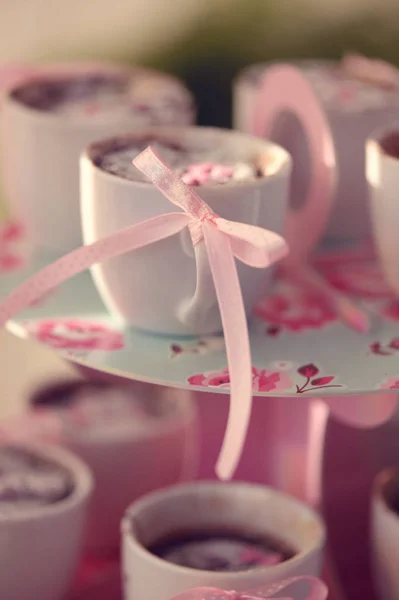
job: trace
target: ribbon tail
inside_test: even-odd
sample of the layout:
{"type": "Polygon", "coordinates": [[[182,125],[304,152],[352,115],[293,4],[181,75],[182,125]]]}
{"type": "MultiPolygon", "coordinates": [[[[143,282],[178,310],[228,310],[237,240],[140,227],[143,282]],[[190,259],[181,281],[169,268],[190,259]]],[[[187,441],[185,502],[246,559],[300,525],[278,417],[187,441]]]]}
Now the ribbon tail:
{"type": "Polygon", "coordinates": [[[90,245],[81,247],[45,267],[14,290],[0,305],[0,327],[24,309],[29,307],[43,296],[65,281],[97,263],[143,247],[177,233],[187,226],[189,221],[189,216],[184,213],[168,213],[125,228],[90,245]]]}
{"type": "Polygon", "coordinates": [[[270,598],[275,598],[281,600],[295,600],[291,597],[281,597],[276,595],[286,590],[291,586],[298,583],[307,583],[310,588],[309,594],[305,597],[302,592],[300,597],[306,600],[326,600],[328,593],[327,586],[318,578],[310,576],[299,576],[284,580],[270,586],[260,587],[256,589],[240,594],[240,600],[258,600],[270,598]]]}
{"type": "Polygon", "coordinates": [[[230,376],[230,407],[226,431],[221,451],[216,466],[216,471],[219,478],[225,480],[232,477],[241,456],[251,415],[252,401],[252,367],[247,323],[242,295],[234,258],[230,245],[229,238],[211,223],[205,222],[203,226],[204,237],[220,310],[225,339],[227,358],[230,376]]]}

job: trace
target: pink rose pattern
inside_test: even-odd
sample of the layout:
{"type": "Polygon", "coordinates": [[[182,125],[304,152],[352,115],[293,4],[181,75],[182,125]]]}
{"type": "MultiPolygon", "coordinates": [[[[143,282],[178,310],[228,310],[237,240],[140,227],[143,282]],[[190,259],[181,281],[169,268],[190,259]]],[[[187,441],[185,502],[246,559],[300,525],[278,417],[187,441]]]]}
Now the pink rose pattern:
{"type": "Polygon", "coordinates": [[[30,335],[42,343],[48,345],[57,350],[63,350],[70,351],[71,354],[86,352],[94,350],[112,351],[124,348],[124,339],[122,334],[100,323],[76,319],[50,319],[48,320],[33,321],[26,324],[26,329],[30,335]]]}
{"type": "MultiPolygon", "coordinates": [[[[339,321],[336,314],[323,297],[303,288],[301,289],[287,281],[280,280],[276,282],[274,291],[259,303],[255,309],[255,315],[260,319],[269,323],[264,333],[271,337],[278,337],[281,332],[285,330],[294,333],[300,333],[307,330],[321,329],[339,321]]],[[[366,302],[372,306],[373,312],[377,312],[384,318],[399,322],[399,301],[394,298],[390,289],[386,283],[375,258],[370,258],[370,252],[365,252],[363,260],[355,255],[340,256],[335,260],[329,258],[316,260],[315,265],[320,273],[333,287],[347,295],[366,302]]]]}
{"type": "Polygon", "coordinates": [[[380,356],[391,356],[398,352],[399,355],[399,338],[393,338],[390,342],[386,344],[376,341],[369,345],[369,349],[370,353],[380,356]]]}
{"type": "Polygon", "coordinates": [[[220,336],[214,336],[212,337],[207,337],[198,339],[193,342],[183,343],[175,343],[170,346],[170,357],[176,359],[188,354],[195,355],[204,355],[213,352],[223,350],[225,347],[224,337],[220,336]]]}
{"type": "MultiPolygon", "coordinates": [[[[315,365],[310,363],[296,368],[296,374],[300,375],[302,379],[299,385],[295,385],[288,372],[269,369],[252,368],[252,388],[254,392],[288,391],[292,389],[293,394],[302,394],[311,391],[330,388],[342,388],[342,385],[334,383],[335,377],[328,375],[320,375],[320,369],[315,365]]],[[[228,369],[223,369],[219,371],[214,371],[197,374],[188,378],[188,381],[192,386],[230,388],[230,378],[228,369]]]]}
{"type": "Polygon", "coordinates": [[[383,389],[398,389],[399,391],[399,376],[396,378],[391,378],[386,380],[381,384],[380,388],[383,389]]]}
{"type": "Polygon", "coordinates": [[[291,332],[301,332],[308,329],[320,329],[329,324],[337,320],[337,316],[326,301],[325,298],[303,289],[301,289],[285,281],[275,287],[278,289],[259,303],[255,310],[255,315],[262,320],[267,321],[270,325],[266,330],[266,334],[272,337],[277,336],[283,328],[291,332]]]}
{"type": "MultiPolygon", "coordinates": [[[[252,367],[252,385],[253,391],[267,392],[275,390],[287,390],[293,387],[293,382],[287,373],[252,367]]],[[[221,370],[202,373],[194,375],[188,378],[188,382],[193,386],[230,388],[230,378],[228,369],[221,370]]]]}
{"type": "Polygon", "coordinates": [[[0,227],[0,273],[4,273],[16,270],[20,268],[24,265],[24,261],[22,257],[22,252],[20,246],[24,239],[24,234],[23,227],[16,222],[10,222],[0,227]]]}
{"type": "Polygon", "coordinates": [[[362,261],[356,260],[351,261],[350,255],[338,261],[320,265],[320,269],[322,273],[335,288],[351,296],[371,301],[376,300],[384,300],[392,298],[392,293],[385,281],[382,273],[375,259],[362,261]]]}

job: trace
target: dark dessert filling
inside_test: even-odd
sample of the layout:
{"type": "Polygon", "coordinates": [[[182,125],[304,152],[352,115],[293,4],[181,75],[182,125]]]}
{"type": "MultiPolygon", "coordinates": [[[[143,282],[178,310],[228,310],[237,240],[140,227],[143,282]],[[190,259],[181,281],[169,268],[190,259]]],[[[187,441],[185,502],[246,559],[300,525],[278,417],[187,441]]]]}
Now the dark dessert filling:
{"type": "Polygon", "coordinates": [[[98,438],[112,435],[133,434],[141,431],[143,427],[152,427],[157,420],[167,420],[174,417],[176,413],[176,405],[171,398],[149,392],[148,394],[138,393],[129,386],[119,386],[86,382],[75,382],[71,384],[61,384],[44,391],[33,400],[33,405],[55,411],[62,421],[63,432],[67,435],[82,434],[89,434],[98,438]]]}
{"type": "Polygon", "coordinates": [[[104,171],[132,181],[147,181],[144,175],[140,173],[132,163],[134,158],[149,146],[181,177],[186,184],[194,186],[223,184],[229,182],[252,181],[264,176],[262,170],[252,161],[244,161],[235,159],[226,143],[212,146],[190,146],[150,137],[146,137],[133,143],[129,140],[124,138],[111,140],[103,145],[102,152],[98,152],[93,162],[104,171]]]}
{"type": "Polygon", "coordinates": [[[296,552],[286,544],[270,536],[250,535],[226,531],[203,532],[199,531],[190,531],[167,537],[149,547],[149,551],[160,558],[180,566],[201,570],[216,571],[244,571],[256,568],[275,565],[292,558],[296,552]]]}
{"type": "Polygon", "coordinates": [[[385,154],[394,158],[399,159],[399,131],[397,132],[393,132],[383,138],[381,142],[381,148],[385,154]]]}
{"type": "Polygon", "coordinates": [[[188,91],[175,80],[144,72],[117,72],[115,73],[98,73],[61,76],[43,76],[20,85],[11,92],[11,96],[20,103],[36,111],[50,113],[68,118],[106,118],[115,121],[119,119],[131,121],[134,125],[147,126],[163,124],[186,124],[191,121],[194,110],[192,98],[188,91]]]}
{"type": "Polygon", "coordinates": [[[81,77],[50,78],[29,82],[15,89],[12,93],[13,97],[21,103],[37,110],[44,111],[55,111],[59,112],[67,109],[72,105],[86,104],[89,99],[103,102],[118,101],[122,94],[126,93],[128,82],[127,77],[121,76],[86,75],[81,77]]]}
{"type": "Polygon", "coordinates": [[[23,509],[52,504],[65,499],[71,494],[74,488],[73,476],[66,468],[33,452],[21,447],[8,445],[0,447],[0,514],[11,512],[22,511],[23,509]]]}

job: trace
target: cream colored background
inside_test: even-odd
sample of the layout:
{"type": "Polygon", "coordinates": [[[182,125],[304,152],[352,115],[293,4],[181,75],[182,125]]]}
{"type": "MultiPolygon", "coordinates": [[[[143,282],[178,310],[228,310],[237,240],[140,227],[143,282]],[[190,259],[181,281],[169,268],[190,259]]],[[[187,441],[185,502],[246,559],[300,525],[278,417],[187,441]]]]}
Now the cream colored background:
{"type": "MultiPolygon", "coordinates": [[[[327,29],[337,23],[343,22],[361,13],[378,7],[378,17],[384,19],[390,13],[399,13],[398,0],[167,0],[118,0],[114,3],[107,0],[0,0],[0,60],[20,60],[61,55],[66,56],[81,53],[90,55],[125,56],[128,50],[129,55],[140,59],[157,46],[161,47],[177,39],[196,23],[199,17],[215,18],[218,9],[232,9],[235,13],[247,10],[248,5],[257,2],[261,7],[269,4],[280,25],[274,33],[279,36],[310,34],[320,36],[320,29],[327,29]]],[[[268,25],[265,21],[265,31],[268,25]]]]}
{"type": "Polygon", "coordinates": [[[0,335],[0,418],[14,414],[22,409],[27,398],[34,388],[39,387],[49,379],[59,377],[63,378],[76,377],[77,375],[69,364],[65,363],[49,350],[33,342],[25,342],[16,338],[7,332],[3,330],[0,335]]]}

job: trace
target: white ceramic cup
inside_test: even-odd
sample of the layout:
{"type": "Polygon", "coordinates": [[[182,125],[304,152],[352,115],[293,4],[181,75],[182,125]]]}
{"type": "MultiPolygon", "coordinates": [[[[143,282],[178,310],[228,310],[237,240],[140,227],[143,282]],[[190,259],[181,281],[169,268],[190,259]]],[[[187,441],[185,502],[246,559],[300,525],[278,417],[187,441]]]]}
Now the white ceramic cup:
{"type": "Polygon", "coordinates": [[[74,489],[68,497],[54,504],[29,508],[20,513],[5,517],[0,516],[0,598],[7,600],[63,600],[70,589],[81,554],[83,544],[87,507],[92,487],[92,475],[82,461],[66,450],[42,444],[28,444],[26,448],[45,458],[60,464],[72,473],[75,483],[74,489]]]}
{"type": "MultiPolygon", "coordinates": [[[[354,100],[347,108],[333,104],[333,97],[348,93],[349,100],[352,88],[346,83],[333,78],[325,83],[325,93],[317,94],[321,90],[314,83],[318,72],[321,76],[341,67],[339,62],[320,60],[302,60],[291,63],[307,77],[319,99],[329,124],[335,147],[337,164],[337,182],[331,214],[322,240],[328,242],[370,238],[372,230],[368,203],[364,147],[367,139],[373,130],[386,126],[399,118],[399,97],[396,91],[396,104],[384,102],[385,89],[381,90],[371,83],[364,85],[364,94],[358,101],[354,100]]],[[[309,176],[309,151],[305,132],[292,117],[282,110],[280,115],[286,119],[277,124],[269,138],[287,148],[293,157],[294,167],[295,190],[302,198],[302,191],[308,186],[309,176]]],[[[233,95],[233,126],[239,130],[249,133],[253,133],[253,119],[258,87],[259,75],[268,73],[277,63],[270,62],[249,67],[243,70],[234,82],[233,95]]]]}
{"type": "Polygon", "coordinates": [[[118,550],[120,539],[119,526],[127,506],[136,499],[153,490],[177,483],[193,480],[196,476],[199,457],[199,445],[198,426],[195,402],[191,393],[184,390],[174,390],[147,385],[145,393],[169,399],[174,408],[174,415],[145,422],[142,428],[135,428],[129,433],[126,429],[119,435],[99,436],[95,434],[65,435],[60,440],[63,446],[72,451],[88,464],[93,474],[95,485],[88,512],[87,535],[87,549],[100,555],[118,550]]]}
{"type": "Polygon", "coordinates": [[[168,600],[175,595],[191,588],[209,586],[230,590],[245,591],[260,585],[277,582],[293,576],[306,575],[318,576],[321,569],[325,539],[325,529],[322,519],[309,507],[289,496],[265,486],[242,483],[199,482],[192,484],[181,485],[150,494],[132,505],[127,511],[122,523],[122,553],[125,600],[138,600],[144,597],[148,600],[168,600]],[[205,531],[229,530],[260,535],[268,535],[281,539],[298,551],[294,557],[273,567],[263,567],[249,571],[235,572],[213,572],[182,567],[166,561],[150,553],[147,548],[158,541],[177,532],[188,531],[193,529],[205,531]]]}
{"type": "MultiPolygon", "coordinates": [[[[13,214],[23,222],[29,234],[33,248],[50,254],[59,255],[77,248],[82,243],[79,206],[79,155],[88,144],[98,139],[132,130],[138,130],[149,123],[141,113],[115,110],[115,117],[108,112],[102,116],[64,115],[35,109],[21,103],[13,96],[18,86],[9,89],[3,99],[1,116],[2,164],[5,200],[13,214]]],[[[190,97],[185,87],[172,77],[152,71],[102,64],[88,64],[82,66],[61,64],[58,73],[56,67],[48,67],[46,72],[30,77],[29,84],[39,81],[86,75],[125,75],[134,81],[141,80],[146,93],[157,94],[168,90],[168,94],[182,96],[190,105],[190,97]]],[[[164,119],[160,118],[159,123],[191,124],[195,116],[192,110],[182,111],[172,120],[169,112],[164,119]]]]}
{"type": "Polygon", "coordinates": [[[371,513],[372,514],[371,535],[372,555],[374,576],[380,600],[397,600],[399,596],[399,571],[398,567],[399,549],[399,472],[397,468],[387,468],[376,477],[373,489],[371,513]]]}
{"type": "MultiPolygon", "coordinates": [[[[209,334],[221,331],[221,319],[213,285],[209,285],[209,261],[204,255],[199,269],[187,227],[183,232],[140,250],[126,254],[92,267],[92,274],[98,290],[109,311],[125,323],[142,329],[159,333],[182,335],[209,334]]],[[[202,186],[196,190],[204,201],[223,218],[263,227],[278,233],[282,233],[287,207],[287,199],[291,162],[287,153],[281,148],[268,142],[236,132],[214,128],[162,127],[127,136],[134,143],[153,135],[158,140],[189,147],[225,148],[234,163],[258,160],[266,175],[251,181],[202,186]]],[[[128,180],[105,171],[95,165],[95,161],[114,140],[107,140],[90,146],[83,154],[81,160],[81,201],[84,242],[89,244],[128,226],[158,215],[176,211],[176,207],[148,182],[128,180]]],[[[256,302],[265,293],[272,270],[255,269],[238,262],[237,266],[246,312],[250,313],[256,302]]]]}
{"type": "Polygon", "coordinates": [[[399,183],[399,123],[388,128],[374,133],[367,142],[366,149],[366,172],[369,189],[369,195],[372,221],[375,244],[386,279],[397,296],[399,296],[399,252],[398,217],[399,203],[397,191],[399,183]]]}

